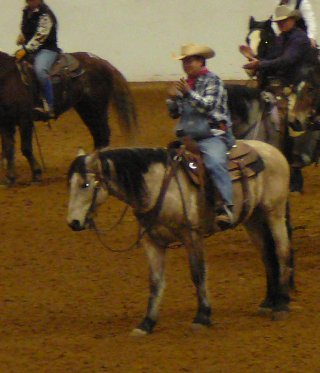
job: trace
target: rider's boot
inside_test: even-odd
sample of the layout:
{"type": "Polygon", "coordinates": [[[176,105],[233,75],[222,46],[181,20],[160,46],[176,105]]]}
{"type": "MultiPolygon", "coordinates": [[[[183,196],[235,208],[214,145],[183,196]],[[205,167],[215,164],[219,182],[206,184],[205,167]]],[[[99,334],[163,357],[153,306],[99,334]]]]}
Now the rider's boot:
{"type": "Polygon", "coordinates": [[[234,221],[233,206],[223,205],[222,207],[217,210],[217,213],[215,221],[221,230],[225,230],[232,227],[234,225],[234,221]]]}
{"type": "Polygon", "coordinates": [[[38,107],[34,108],[35,114],[45,120],[55,119],[56,117],[54,110],[54,99],[53,88],[51,80],[47,78],[42,90],[43,90],[44,99],[43,100],[43,107],[38,107]]]}

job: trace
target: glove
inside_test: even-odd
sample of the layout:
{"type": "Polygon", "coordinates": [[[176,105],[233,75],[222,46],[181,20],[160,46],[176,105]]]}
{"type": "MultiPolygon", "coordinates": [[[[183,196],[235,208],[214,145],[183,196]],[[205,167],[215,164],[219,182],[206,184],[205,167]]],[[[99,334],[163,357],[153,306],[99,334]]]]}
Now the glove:
{"type": "Polygon", "coordinates": [[[25,49],[22,48],[22,49],[17,50],[15,53],[15,57],[17,61],[19,61],[25,57],[27,53],[25,50],[25,49]]]}
{"type": "Polygon", "coordinates": [[[18,45],[22,45],[26,42],[25,37],[21,34],[17,37],[16,44],[18,45]]]}

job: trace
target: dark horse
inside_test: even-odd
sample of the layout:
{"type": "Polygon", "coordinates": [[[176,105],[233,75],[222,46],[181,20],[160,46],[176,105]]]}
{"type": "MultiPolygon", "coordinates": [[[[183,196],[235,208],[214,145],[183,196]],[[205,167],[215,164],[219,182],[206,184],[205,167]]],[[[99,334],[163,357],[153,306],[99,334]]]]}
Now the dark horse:
{"type": "Polygon", "coordinates": [[[250,46],[252,50],[254,55],[260,58],[265,58],[269,53],[276,37],[276,35],[272,27],[271,19],[264,21],[256,21],[251,15],[249,22],[249,32],[246,38],[246,43],[250,46]]]}
{"type": "MultiPolygon", "coordinates": [[[[78,76],[66,81],[62,80],[54,86],[56,115],[59,115],[72,107],[76,110],[92,135],[95,149],[109,145],[110,131],[107,115],[109,104],[112,100],[120,120],[121,129],[130,135],[136,124],[136,113],[132,97],[127,82],[121,73],[107,61],[88,53],[79,52],[71,54],[80,62],[83,72],[78,76]]],[[[34,101],[31,88],[24,84],[21,74],[14,58],[0,51],[0,128],[2,139],[2,155],[7,161],[6,183],[13,184],[16,177],[14,163],[14,137],[16,125],[19,129],[21,138],[21,149],[23,154],[27,159],[31,168],[33,181],[41,180],[42,169],[34,156],[32,146],[33,122],[33,112],[34,101]]]]}

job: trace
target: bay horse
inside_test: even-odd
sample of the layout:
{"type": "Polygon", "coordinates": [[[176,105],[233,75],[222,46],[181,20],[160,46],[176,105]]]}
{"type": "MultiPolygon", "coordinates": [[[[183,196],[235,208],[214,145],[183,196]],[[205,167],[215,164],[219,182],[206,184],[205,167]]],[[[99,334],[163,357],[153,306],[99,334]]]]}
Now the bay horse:
{"type": "MultiPolygon", "coordinates": [[[[174,169],[170,152],[165,148],[120,148],[116,149],[103,149],[87,155],[80,153],[72,163],[68,172],[69,190],[69,197],[67,222],[72,230],[77,231],[90,227],[93,212],[111,195],[131,206],[140,226],[140,244],[146,251],[150,269],[150,293],[146,315],[134,331],[134,335],[142,335],[151,333],[157,321],[159,305],[164,288],[164,278],[165,256],[168,247],[171,243],[180,242],[186,247],[193,282],[196,288],[198,308],[193,324],[197,326],[207,326],[211,324],[211,308],[207,297],[204,252],[204,235],[210,235],[218,231],[215,222],[215,206],[217,202],[212,197],[204,203],[203,194],[184,171],[180,164],[177,165],[173,177],[168,181],[167,177],[174,169]]],[[[289,166],[281,152],[271,145],[258,141],[238,141],[238,145],[245,144],[256,151],[263,163],[264,168],[258,175],[247,180],[249,208],[241,219],[245,194],[240,182],[234,182],[234,197],[236,224],[243,223],[251,238],[260,251],[265,266],[267,283],[266,296],[260,306],[264,310],[270,310],[275,317],[287,312],[290,300],[289,291],[290,278],[293,273],[292,251],[290,245],[290,227],[287,207],[289,190],[289,166]]]]}
{"type": "MultiPolygon", "coordinates": [[[[128,134],[132,133],[137,123],[135,107],[127,82],[121,73],[107,61],[89,53],[79,52],[72,54],[80,63],[84,73],[69,80],[54,84],[55,102],[55,111],[57,116],[72,107],[75,109],[89,130],[93,140],[95,149],[109,145],[110,131],[108,120],[108,111],[109,103],[113,102],[119,118],[120,126],[124,133],[128,134]]],[[[13,184],[16,178],[14,163],[14,137],[16,125],[19,129],[21,138],[21,151],[28,161],[31,169],[33,182],[41,180],[42,169],[34,156],[32,147],[33,119],[32,111],[34,106],[32,89],[24,83],[15,58],[0,51],[0,132],[2,139],[2,156],[7,160],[6,183],[13,184]]]]}

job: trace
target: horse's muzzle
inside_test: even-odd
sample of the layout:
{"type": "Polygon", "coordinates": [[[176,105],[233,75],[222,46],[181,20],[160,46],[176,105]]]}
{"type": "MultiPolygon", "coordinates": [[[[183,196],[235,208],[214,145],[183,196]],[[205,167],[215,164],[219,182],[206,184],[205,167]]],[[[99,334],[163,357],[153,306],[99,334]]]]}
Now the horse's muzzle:
{"type": "Polygon", "coordinates": [[[79,220],[72,220],[72,222],[68,224],[70,228],[74,231],[80,231],[85,229],[85,226],[81,225],[79,220]]]}

